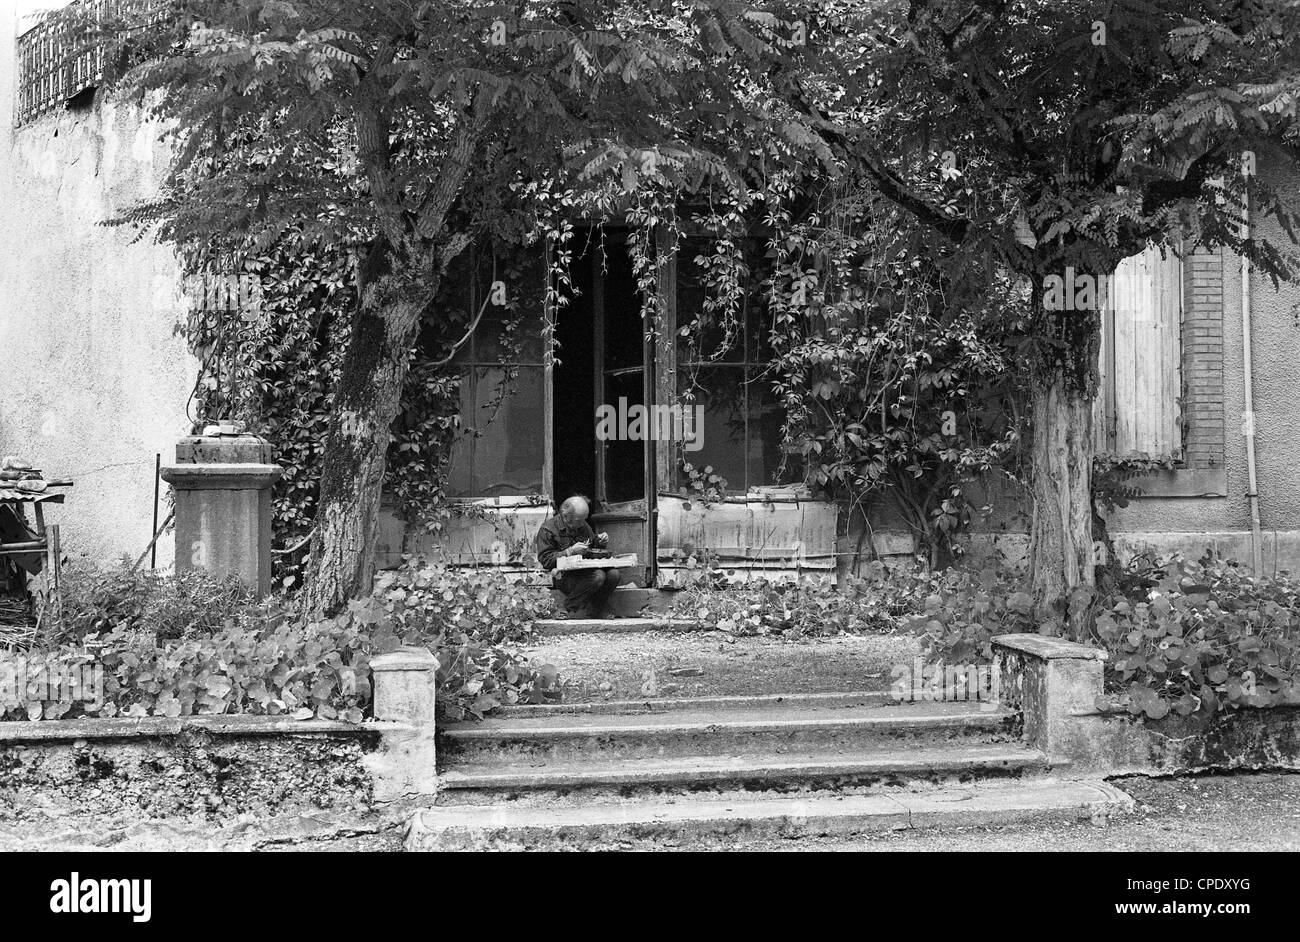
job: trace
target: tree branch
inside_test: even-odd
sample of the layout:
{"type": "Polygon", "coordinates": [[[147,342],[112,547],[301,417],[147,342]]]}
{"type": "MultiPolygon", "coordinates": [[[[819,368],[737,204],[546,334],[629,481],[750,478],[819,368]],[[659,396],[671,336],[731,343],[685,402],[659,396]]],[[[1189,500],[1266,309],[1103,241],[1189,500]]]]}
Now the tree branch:
{"type": "Polygon", "coordinates": [[[380,230],[393,248],[399,248],[405,243],[407,235],[406,223],[393,175],[390,147],[390,130],[386,105],[376,84],[383,69],[392,59],[392,47],[382,41],[380,47],[358,86],[354,110],[358,143],[358,158],[363,167],[375,207],[380,230]]]}

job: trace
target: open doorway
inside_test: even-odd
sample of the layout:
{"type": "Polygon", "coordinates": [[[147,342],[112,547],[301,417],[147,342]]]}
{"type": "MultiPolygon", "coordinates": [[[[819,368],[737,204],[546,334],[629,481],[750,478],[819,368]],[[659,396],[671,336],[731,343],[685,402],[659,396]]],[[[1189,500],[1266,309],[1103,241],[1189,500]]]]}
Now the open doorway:
{"type": "MultiPolygon", "coordinates": [[[[616,436],[608,440],[597,439],[597,409],[605,404],[621,416],[648,401],[652,358],[641,319],[641,300],[624,231],[613,229],[579,231],[569,276],[577,291],[557,313],[554,335],[558,361],[553,372],[553,465],[554,495],[557,501],[578,492],[593,499],[593,526],[609,533],[614,552],[636,552],[644,564],[651,561],[649,500],[647,492],[650,455],[645,437],[616,436]]],[[[645,584],[648,573],[633,570],[633,580],[645,584]]]]}

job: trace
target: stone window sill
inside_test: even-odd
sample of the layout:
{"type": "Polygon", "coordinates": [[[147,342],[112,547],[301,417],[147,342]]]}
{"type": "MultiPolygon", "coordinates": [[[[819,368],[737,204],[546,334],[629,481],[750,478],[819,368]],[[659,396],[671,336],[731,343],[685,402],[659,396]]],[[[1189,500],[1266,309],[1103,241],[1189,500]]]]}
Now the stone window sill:
{"type": "Polygon", "coordinates": [[[1226,469],[1180,469],[1161,471],[1125,482],[1144,491],[1138,499],[1157,498],[1198,498],[1227,496],[1227,479],[1226,469]]]}

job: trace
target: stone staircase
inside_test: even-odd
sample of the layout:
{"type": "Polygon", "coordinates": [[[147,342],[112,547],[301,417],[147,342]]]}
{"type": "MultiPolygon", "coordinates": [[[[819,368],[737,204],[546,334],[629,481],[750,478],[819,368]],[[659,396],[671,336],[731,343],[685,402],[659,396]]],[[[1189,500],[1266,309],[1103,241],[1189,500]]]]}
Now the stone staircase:
{"type": "MultiPolygon", "coordinates": [[[[913,827],[1000,825],[1040,819],[1101,821],[1132,806],[1126,794],[1100,780],[1071,778],[1068,765],[1024,744],[1019,712],[976,702],[896,703],[887,692],[850,690],[805,694],[759,693],[731,696],[515,706],[482,720],[445,725],[439,729],[439,788],[435,806],[414,813],[405,844],[408,850],[584,847],[631,841],[701,842],[720,838],[855,835],[913,827]]],[[[634,645],[638,631],[689,630],[693,624],[645,614],[638,618],[588,622],[559,621],[538,626],[545,631],[619,633],[634,645]]]]}

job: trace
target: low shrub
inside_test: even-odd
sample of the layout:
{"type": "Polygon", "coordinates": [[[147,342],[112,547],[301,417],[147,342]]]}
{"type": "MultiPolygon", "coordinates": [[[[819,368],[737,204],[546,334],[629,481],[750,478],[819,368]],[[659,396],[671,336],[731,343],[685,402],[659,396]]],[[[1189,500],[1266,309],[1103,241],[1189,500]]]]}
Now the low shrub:
{"type": "Polygon", "coordinates": [[[360,721],[370,702],[369,660],[373,641],[347,616],[315,624],[271,617],[262,622],[230,624],[206,637],[159,642],[153,632],[125,621],[83,641],[0,661],[0,693],[0,719],[55,719],[81,716],[108,717],[180,716],[237,713],[360,721]],[[89,687],[93,671],[99,672],[99,699],[90,703],[85,696],[61,696],[57,699],[28,699],[31,684],[39,682],[42,669],[53,678],[83,677],[89,687]],[[14,683],[24,677],[28,684],[14,683]]]}
{"type": "Polygon", "coordinates": [[[1254,578],[1234,563],[1208,557],[1193,564],[1176,556],[1154,568],[1160,581],[1135,598],[1111,599],[1096,620],[1096,633],[1111,655],[1108,665],[1108,692],[1099,706],[1121,708],[1156,720],[1169,714],[1209,716],[1224,708],[1259,707],[1300,703],[1300,586],[1286,575],[1276,578],[1254,578]]]}
{"type": "Polygon", "coordinates": [[[993,658],[993,641],[998,635],[1036,631],[1033,615],[1033,599],[1020,583],[1019,575],[993,566],[977,572],[948,570],[936,578],[918,613],[910,617],[908,627],[920,636],[923,650],[929,659],[947,664],[986,663],[993,658]]]}
{"type": "Polygon", "coordinates": [[[844,586],[838,588],[831,577],[783,582],[761,579],[731,585],[718,577],[696,580],[680,593],[673,606],[674,614],[699,620],[708,629],[739,635],[823,636],[844,633],[894,632],[900,628],[906,615],[916,611],[934,577],[922,570],[891,570],[874,562],[863,577],[850,578],[844,586]]]}
{"type": "Polygon", "coordinates": [[[496,645],[526,639],[536,619],[548,617],[554,610],[554,600],[549,592],[511,580],[504,574],[490,569],[460,568],[428,563],[418,558],[410,558],[402,568],[381,573],[376,582],[374,596],[392,618],[399,631],[430,636],[466,632],[481,642],[496,645]]]}
{"type": "MultiPolygon", "coordinates": [[[[1106,668],[1107,691],[1099,706],[1157,719],[1170,714],[1208,716],[1225,709],[1300,703],[1300,585],[1288,577],[1254,578],[1234,563],[1208,557],[1193,563],[1177,555],[1162,561],[1140,556],[1108,584],[1095,603],[1095,640],[1109,652],[1106,668]]],[[[1001,634],[1039,630],[1033,615],[1033,599],[1014,575],[990,569],[977,573],[945,572],[909,624],[921,636],[928,659],[955,664],[992,660],[994,639],[1001,634]]]]}
{"type": "Polygon", "coordinates": [[[115,567],[98,567],[79,563],[64,569],[58,611],[43,618],[38,644],[44,646],[78,642],[87,637],[115,628],[148,630],[160,641],[210,635],[226,626],[228,621],[251,617],[257,608],[250,591],[235,578],[216,578],[204,570],[194,569],[172,574],[132,568],[125,560],[115,567]]]}
{"type": "Polygon", "coordinates": [[[508,646],[526,637],[534,621],[554,606],[549,593],[514,584],[497,573],[432,566],[414,560],[398,571],[383,574],[370,598],[351,602],[344,612],[319,622],[286,613],[282,599],[254,604],[246,591],[232,592],[227,584],[188,574],[175,578],[112,569],[97,583],[79,581],[71,597],[65,638],[23,655],[0,659],[0,719],[168,716],[235,713],[360,721],[372,711],[369,659],[407,644],[429,647],[438,659],[438,708],[443,717],[480,716],[503,704],[544,701],[559,697],[558,671],[551,665],[534,666],[508,646]],[[60,679],[83,675],[82,669],[99,670],[101,698],[94,703],[69,694],[53,699],[28,699],[24,680],[40,684],[41,673],[60,679]],[[196,610],[203,599],[212,606],[210,611],[196,610]]]}

